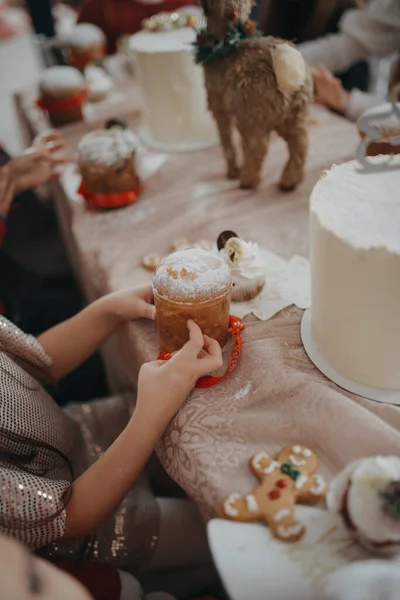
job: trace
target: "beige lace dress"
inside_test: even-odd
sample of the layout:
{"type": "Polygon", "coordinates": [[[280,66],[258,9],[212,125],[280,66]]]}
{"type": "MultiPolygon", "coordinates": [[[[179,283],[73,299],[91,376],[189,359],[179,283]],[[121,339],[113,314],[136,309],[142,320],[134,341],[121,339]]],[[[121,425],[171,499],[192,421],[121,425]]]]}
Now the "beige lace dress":
{"type": "MultiPolygon", "coordinates": [[[[62,541],[68,505],[64,506],[71,480],[71,472],[61,455],[68,457],[74,479],[87,469],[115,439],[128,422],[132,401],[132,396],[121,396],[95,401],[81,405],[71,405],[65,410],[60,409],[41,385],[16,362],[27,361],[39,368],[52,362],[36,339],[26,335],[6,319],[0,316],[0,530],[39,551],[42,556],[71,561],[94,560],[113,564],[117,567],[134,573],[149,563],[158,536],[159,518],[157,505],[144,476],[135,484],[117,511],[89,538],[68,542],[62,541]],[[32,445],[24,443],[26,438],[54,447],[56,453],[42,447],[31,457],[32,445]],[[24,456],[24,468],[12,458],[15,454],[24,456]]],[[[93,494],[101,494],[107,481],[99,481],[98,488],[93,489],[93,494]]]]}

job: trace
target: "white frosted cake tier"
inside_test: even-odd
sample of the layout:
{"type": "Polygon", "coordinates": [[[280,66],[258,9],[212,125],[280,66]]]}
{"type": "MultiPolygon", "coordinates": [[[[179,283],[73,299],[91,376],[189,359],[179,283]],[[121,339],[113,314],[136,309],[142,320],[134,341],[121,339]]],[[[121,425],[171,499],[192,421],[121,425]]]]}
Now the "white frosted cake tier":
{"type": "MultiPolygon", "coordinates": [[[[310,201],[310,238],[312,299],[311,306],[311,330],[314,343],[322,357],[337,371],[346,377],[366,385],[385,389],[400,390],[400,168],[384,172],[366,173],[359,170],[359,164],[354,161],[333,168],[324,175],[313,190],[310,201]]],[[[400,167],[400,156],[393,161],[400,167]]]]}
{"type": "Polygon", "coordinates": [[[217,130],[211,114],[208,110],[204,79],[203,69],[194,62],[192,43],[195,41],[195,32],[188,27],[167,32],[141,32],[131,37],[129,44],[142,92],[144,120],[141,131],[147,143],[154,148],[175,151],[183,151],[214,146],[218,140],[217,130]]]}

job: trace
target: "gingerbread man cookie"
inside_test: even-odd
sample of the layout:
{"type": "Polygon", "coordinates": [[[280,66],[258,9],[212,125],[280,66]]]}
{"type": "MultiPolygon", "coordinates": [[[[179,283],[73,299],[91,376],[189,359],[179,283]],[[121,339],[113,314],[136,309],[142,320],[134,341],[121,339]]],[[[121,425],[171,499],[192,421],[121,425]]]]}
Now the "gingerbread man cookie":
{"type": "Polygon", "coordinates": [[[315,473],[317,466],[317,458],[314,452],[305,446],[298,445],[283,447],[275,461],[264,452],[258,453],[250,459],[249,466],[253,473],[262,483],[250,494],[246,496],[234,493],[223,502],[223,513],[226,518],[236,521],[265,521],[270,528],[274,536],[285,542],[293,542],[299,540],[303,535],[305,530],[304,525],[297,521],[294,516],[294,510],[296,502],[317,503],[326,496],[327,486],[323,478],[315,473]]]}

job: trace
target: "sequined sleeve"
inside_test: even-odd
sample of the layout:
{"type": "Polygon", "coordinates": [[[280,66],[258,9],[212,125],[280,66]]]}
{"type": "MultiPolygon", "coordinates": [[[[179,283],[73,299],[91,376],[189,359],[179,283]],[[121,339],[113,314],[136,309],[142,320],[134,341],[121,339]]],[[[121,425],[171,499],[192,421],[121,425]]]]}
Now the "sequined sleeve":
{"type": "Polygon", "coordinates": [[[0,528],[3,533],[9,535],[34,549],[42,547],[62,538],[65,529],[66,515],[64,508],[64,499],[70,485],[69,481],[57,480],[28,474],[13,467],[6,467],[0,466],[0,473],[1,498],[0,505],[0,528]]]}
{"type": "Polygon", "coordinates": [[[0,315],[0,351],[4,350],[16,355],[25,360],[29,360],[33,364],[39,367],[50,366],[52,361],[36,338],[25,333],[3,316],[0,315]]]}

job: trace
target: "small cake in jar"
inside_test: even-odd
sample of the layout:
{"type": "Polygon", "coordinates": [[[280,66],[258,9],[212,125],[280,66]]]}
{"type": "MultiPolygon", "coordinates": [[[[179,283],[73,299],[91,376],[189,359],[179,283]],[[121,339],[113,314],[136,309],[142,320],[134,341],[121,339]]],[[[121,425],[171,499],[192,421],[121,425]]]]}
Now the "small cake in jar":
{"type": "Polygon", "coordinates": [[[235,302],[244,302],[252,300],[261,293],[264,288],[266,281],[266,266],[261,254],[260,250],[257,244],[252,242],[248,242],[238,237],[233,231],[225,231],[218,236],[217,245],[220,255],[230,268],[232,273],[233,281],[232,300],[235,302]]]}
{"type": "Polygon", "coordinates": [[[363,113],[358,122],[358,126],[360,137],[364,140],[366,136],[365,127],[367,125],[374,130],[379,135],[379,139],[369,142],[366,152],[367,156],[390,155],[400,154],[400,146],[399,142],[400,134],[400,101],[395,104],[387,103],[369,109],[363,113]]]}
{"type": "Polygon", "coordinates": [[[47,69],[41,76],[39,82],[39,107],[48,112],[51,124],[56,127],[79,121],[83,119],[83,107],[86,100],[87,91],[86,82],[82,74],[76,68],[65,66],[58,66],[47,69]]]}
{"type": "Polygon", "coordinates": [[[141,185],[136,166],[136,154],[138,147],[138,139],[131,130],[117,126],[113,126],[108,129],[98,130],[86,134],[81,140],[77,149],[78,156],[77,161],[82,178],[82,189],[83,195],[88,197],[93,196],[94,202],[98,207],[109,208],[115,208],[131,203],[136,200],[141,190],[141,185]]]}
{"type": "Polygon", "coordinates": [[[89,23],[82,23],[75,26],[67,41],[68,53],[68,62],[75,67],[82,71],[91,63],[103,59],[106,53],[106,39],[105,35],[101,29],[94,25],[89,23]]]}
{"type": "Polygon", "coordinates": [[[375,553],[389,556],[393,556],[400,553],[400,458],[396,456],[377,456],[357,460],[347,465],[332,481],[327,498],[327,505],[329,510],[338,514],[346,527],[355,539],[363,546],[375,553]]]}
{"type": "Polygon", "coordinates": [[[230,269],[221,258],[210,253],[199,249],[177,251],[165,258],[158,267],[153,278],[153,289],[158,323],[160,346],[166,352],[173,352],[179,350],[189,339],[187,323],[190,319],[196,322],[204,334],[218,341],[221,346],[225,344],[228,332],[232,279],[230,269]]]}

